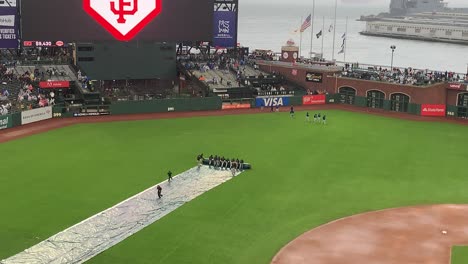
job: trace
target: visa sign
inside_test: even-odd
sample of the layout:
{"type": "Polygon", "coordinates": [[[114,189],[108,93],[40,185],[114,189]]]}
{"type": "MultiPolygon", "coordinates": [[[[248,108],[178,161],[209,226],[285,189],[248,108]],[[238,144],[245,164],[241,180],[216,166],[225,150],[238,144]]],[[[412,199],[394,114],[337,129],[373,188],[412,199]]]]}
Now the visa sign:
{"type": "Polygon", "coordinates": [[[284,106],[288,106],[289,104],[289,97],[266,97],[262,98],[257,98],[256,101],[256,106],[259,107],[274,107],[278,106],[279,107],[284,106]]]}

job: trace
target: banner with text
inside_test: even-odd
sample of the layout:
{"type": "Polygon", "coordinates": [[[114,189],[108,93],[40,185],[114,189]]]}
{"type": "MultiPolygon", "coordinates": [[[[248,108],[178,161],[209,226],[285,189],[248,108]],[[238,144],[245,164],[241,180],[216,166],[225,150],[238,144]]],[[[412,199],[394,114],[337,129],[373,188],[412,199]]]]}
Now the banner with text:
{"type": "Polygon", "coordinates": [[[256,100],[256,106],[259,107],[276,107],[289,106],[290,98],[288,97],[261,97],[263,98],[257,97],[256,100]]]}
{"type": "Polygon", "coordinates": [[[106,111],[101,111],[103,112],[92,112],[74,113],[73,116],[76,117],[80,117],[95,116],[99,116],[110,115],[110,112],[106,111]]]}
{"type": "Polygon", "coordinates": [[[0,49],[13,49],[18,48],[19,45],[18,34],[17,7],[0,7],[0,49]]]}
{"type": "Polygon", "coordinates": [[[326,104],[326,95],[307,95],[303,96],[303,105],[319,105],[326,104]]]}
{"type": "Polygon", "coordinates": [[[0,130],[1,130],[13,127],[12,126],[12,119],[11,115],[1,115],[0,118],[0,130]]]}
{"type": "Polygon", "coordinates": [[[239,109],[249,109],[251,108],[251,104],[249,103],[232,103],[234,104],[228,103],[223,103],[222,108],[222,110],[239,109]]]}
{"type": "Polygon", "coordinates": [[[425,104],[421,105],[421,116],[425,116],[442,117],[446,116],[446,105],[434,105],[425,104]]]}
{"type": "Polygon", "coordinates": [[[468,90],[468,86],[466,84],[460,83],[450,83],[449,85],[449,89],[452,90],[457,90],[466,91],[468,90]]]}
{"type": "Polygon", "coordinates": [[[321,73],[307,72],[306,75],[306,81],[309,82],[322,83],[323,81],[323,74],[321,73]]]}
{"type": "Polygon", "coordinates": [[[52,118],[52,108],[53,107],[49,106],[47,107],[39,108],[27,111],[25,111],[21,112],[21,124],[23,125],[40,121],[50,119],[52,118]]]}
{"type": "Polygon", "coordinates": [[[69,88],[70,86],[70,82],[68,81],[44,81],[39,83],[39,87],[43,89],[58,89],[69,88]]]}
{"type": "Polygon", "coordinates": [[[213,30],[214,34],[213,41],[213,47],[226,48],[236,47],[237,21],[236,12],[228,11],[214,11],[214,19],[213,30]]]}

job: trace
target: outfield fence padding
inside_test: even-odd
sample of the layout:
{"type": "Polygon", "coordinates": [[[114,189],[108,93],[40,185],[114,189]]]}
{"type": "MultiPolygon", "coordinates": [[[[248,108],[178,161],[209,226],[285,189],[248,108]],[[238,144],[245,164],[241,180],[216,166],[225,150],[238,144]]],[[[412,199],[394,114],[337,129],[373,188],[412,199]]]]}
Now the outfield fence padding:
{"type": "Polygon", "coordinates": [[[13,127],[13,120],[12,115],[3,115],[1,116],[0,117],[0,130],[1,130],[13,127]]]}
{"type": "Polygon", "coordinates": [[[110,105],[110,113],[114,115],[125,114],[150,113],[167,112],[201,111],[202,110],[222,110],[222,99],[219,97],[208,97],[206,98],[176,99],[164,99],[160,100],[140,101],[132,101],[116,102],[110,105]]]}

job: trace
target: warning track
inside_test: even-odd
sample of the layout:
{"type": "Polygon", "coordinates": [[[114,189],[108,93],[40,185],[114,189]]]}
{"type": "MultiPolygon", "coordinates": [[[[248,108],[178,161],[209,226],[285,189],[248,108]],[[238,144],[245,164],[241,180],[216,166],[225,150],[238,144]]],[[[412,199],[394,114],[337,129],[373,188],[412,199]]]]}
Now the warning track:
{"type": "MultiPolygon", "coordinates": [[[[0,130],[0,143],[10,141],[21,138],[76,124],[126,121],[143,120],[160,119],[183,118],[211,116],[268,113],[268,109],[262,110],[257,108],[255,109],[240,109],[221,111],[223,110],[207,111],[181,112],[122,115],[101,116],[93,117],[67,118],[57,118],[4,130],[0,130]]],[[[296,111],[309,110],[342,110],[369,114],[402,119],[415,121],[432,122],[441,122],[468,125],[468,120],[431,117],[425,117],[407,114],[366,108],[362,108],[348,105],[322,105],[318,106],[295,106],[296,111]]],[[[282,111],[286,111],[284,108],[282,111]]]]}

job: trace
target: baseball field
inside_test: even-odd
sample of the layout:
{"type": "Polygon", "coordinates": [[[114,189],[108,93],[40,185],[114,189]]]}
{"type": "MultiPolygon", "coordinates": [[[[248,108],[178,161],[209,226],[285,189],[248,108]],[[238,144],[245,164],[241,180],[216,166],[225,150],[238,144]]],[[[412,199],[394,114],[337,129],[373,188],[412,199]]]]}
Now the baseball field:
{"type": "MultiPolygon", "coordinates": [[[[252,164],[253,169],[191,201],[167,216],[121,243],[92,259],[89,263],[240,263],[270,263],[281,248],[305,232],[335,220],[361,213],[392,208],[438,204],[468,204],[468,179],[465,169],[468,155],[467,126],[433,122],[417,122],[335,110],[321,111],[327,115],[327,125],[305,123],[305,112],[297,112],[294,120],[286,113],[270,113],[91,124],[80,124],[0,144],[0,163],[2,168],[0,176],[1,209],[0,226],[0,260],[9,257],[111,206],[164,180],[169,169],[176,174],[194,167],[196,154],[216,154],[231,158],[240,158],[252,164]]],[[[465,248],[455,250],[455,259],[464,264],[465,248]]]]}

